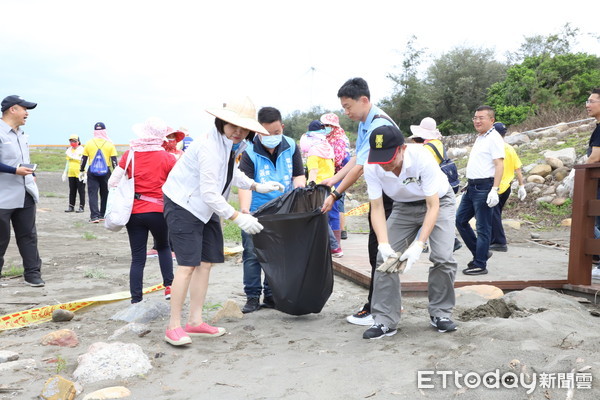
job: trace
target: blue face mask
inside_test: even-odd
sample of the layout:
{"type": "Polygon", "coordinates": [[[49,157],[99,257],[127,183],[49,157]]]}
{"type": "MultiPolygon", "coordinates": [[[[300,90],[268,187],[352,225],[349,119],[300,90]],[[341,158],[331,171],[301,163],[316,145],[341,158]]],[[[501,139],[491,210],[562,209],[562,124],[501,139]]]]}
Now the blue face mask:
{"type": "Polygon", "coordinates": [[[271,135],[269,136],[261,136],[260,140],[263,145],[267,148],[272,149],[276,147],[281,143],[283,135],[271,135]]]}
{"type": "Polygon", "coordinates": [[[233,143],[232,150],[237,151],[241,144],[241,141],[240,143],[234,144],[233,143]]]}
{"type": "Polygon", "coordinates": [[[325,127],[324,130],[325,134],[327,135],[331,133],[332,132],[332,128],[330,127],[325,127]]]}

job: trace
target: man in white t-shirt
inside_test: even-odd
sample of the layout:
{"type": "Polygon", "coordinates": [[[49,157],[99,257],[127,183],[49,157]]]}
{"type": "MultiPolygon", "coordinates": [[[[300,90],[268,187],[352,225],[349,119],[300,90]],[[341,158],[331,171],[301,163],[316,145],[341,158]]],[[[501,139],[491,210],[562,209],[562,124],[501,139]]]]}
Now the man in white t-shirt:
{"type": "Polygon", "coordinates": [[[495,111],[490,106],[479,106],[473,118],[474,127],[478,135],[469,156],[466,172],[468,182],[467,189],[462,198],[456,217],[456,227],[466,245],[473,255],[473,259],[462,272],[467,275],[476,275],[487,274],[487,260],[493,254],[489,251],[492,223],[492,210],[499,202],[498,192],[504,169],[503,161],[505,156],[503,137],[494,129],[495,111]],[[468,222],[475,216],[477,236],[468,222]]]}
{"type": "Polygon", "coordinates": [[[375,324],[362,334],[364,339],[374,339],[395,335],[401,314],[400,276],[390,266],[395,258],[406,263],[405,272],[420,258],[425,242],[429,240],[431,250],[429,260],[434,264],[429,268],[428,289],[430,323],[441,332],[449,332],[458,329],[450,317],[455,304],[454,283],[457,265],[453,257],[455,214],[455,197],[447,178],[429,152],[420,145],[406,145],[399,129],[393,126],[382,126],[374,129],[369,139],[370,147],[368,161],[363,170],[370,200],[372,225],[378,240],[377,269],[374,276],[374,286],[371,310],[375,324]],[[393,209],[386,223],[382,198],[384,191],[393,201],[393,209]]]}

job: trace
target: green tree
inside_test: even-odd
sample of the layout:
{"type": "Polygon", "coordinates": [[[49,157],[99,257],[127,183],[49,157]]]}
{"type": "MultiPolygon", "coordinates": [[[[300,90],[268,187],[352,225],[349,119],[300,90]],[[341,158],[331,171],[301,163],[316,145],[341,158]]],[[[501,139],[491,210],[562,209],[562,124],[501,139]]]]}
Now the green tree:
{"type": "Polygon", "coordinates": [[[506,73],[507,66],[495,60],[493,51],[489,49],[479,49],[460,47],[452,50],[436,59],[429,68],[427,74],[427,84],[429,86],[428,99],[434,105],[433,116],[439,124],[439,129],[446,134],[461,133],[473,131],[471,118],[475,109],[485,103],[489,87],[495,83],[504,80],[506,73]]]}
{"type": "Polygon", "coordinates": [[[347,133],[350,139],[354,136],[352,133],[357,131],[358,123],[351,120],[346,116],[338,111],[333,111],[325,110],[318,106],[306,111],[301,111],[297,110],[283,118],[284,128],[284,134],[297,140],[306,132],[311,121],[320,119],[321,115],[332,112],[339,116],[340,121],[340,125],[347,133]]]}
{"type": "Polygon", "coordinates": [[[417,37],[413,35],[408,41],[405,50],[400,74],[389,74],[386,76],[395,83],[394,93],[390,96],[382,100],[378,105],[387,112],[392,119],[397,122],[401,130],[406,134],[410,134],[409,127],[412,124],[418,124],[422,118],[430,115],[432,109],[428,94],[428,87],[424,81],[419,78],[419,67],[422,63],[425,49],[417,48],[416,43],[417,37]]]}
{"type": "Polygon", "coordinates": [[[516,52],[509,52],[508,55],[511,64],[517,64],[529,57],[545,56],[552,57],[558,55],[563,55],[571,52],[580,34],[580,29],[572,26],[567,22],[559,33],[551,34],[546,36],[540,35],[525,37],[524,41],[516,52]]]}
{"type": "Polygon", "coordinates": [[[568,107],[581,107],[588,95],[591,88],[600,86],[600,57],[583,53],[572,54],[568,53],[551,56],[546,54],[525,58],[522,63],[510,67],[507,72],[506,79],[491,86],[489,90],[487,100],[490,105],[496,109],[497,118],[507,124],[517,124],[542,109],[554,109],[568,107]]]}

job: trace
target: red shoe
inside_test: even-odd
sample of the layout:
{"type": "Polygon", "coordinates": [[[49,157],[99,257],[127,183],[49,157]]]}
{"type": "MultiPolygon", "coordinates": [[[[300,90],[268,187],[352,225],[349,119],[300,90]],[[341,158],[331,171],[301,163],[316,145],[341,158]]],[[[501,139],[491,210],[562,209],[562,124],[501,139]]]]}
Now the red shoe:
{"type": "Polygon", "coordinates": [[[157,250],[153,249],[152,249],[147,252],[147,258],[151,258],[158,257],[158,253],[157,250]]]}
{"type": "Polygon", "coordinates": [[[214,327],[204,322],[197,326],[192,326],[187,323],[184,330],[187,334],[191,336],[204,337],[216,337],[221,336],[226,333],[226,329],[219,327],[214,327]]]}
{"type": "Polygon", "coordinates": [[[165,340],[170,344],[176,346],[186,345],[191,343],[191,339],[185,331],[180,327],[171,330],[167,329],[165,333],[165,340]]]}
{"type": "Polygon", "coordinates": [[[165,294],[165,300],[170,300],[171,296],[171,286],[166,286],[165,289],[164,296],[165,294]]]}
{"type": "Polygon", "coordinates": [[[343,256],[343,252],[341,248],[341,247],[336,248],[338,249],[332,250],[331,249],[331,253],[332,257],[339,258],[341,258],[343,256]]]}

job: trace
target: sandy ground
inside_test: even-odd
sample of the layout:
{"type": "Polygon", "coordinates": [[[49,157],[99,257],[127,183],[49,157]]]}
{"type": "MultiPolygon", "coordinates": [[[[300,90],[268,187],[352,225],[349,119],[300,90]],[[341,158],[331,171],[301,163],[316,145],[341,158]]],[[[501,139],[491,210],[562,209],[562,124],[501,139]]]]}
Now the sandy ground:
{"type": "MultiPolygon", "coordinates": [[[[151,331],[147,336],[124,335],[117,340],[140,345],[154,366],[146,375],[84,385],[84,394],[108,386],[123,385],[130,389],[134,399],[413,399],[421,398],[502,399],[600,399],[600,382],[592,381],[592,388],[569,390],[554,382],[546,388],[540,385],[541,372],[557,378],[559,374],[583,371],[600,380],[599,319],[590,315],[591,305],[582,304],[571,297],[540,289],[515,292],[517,308],[511,308],[511,318],[492,317],[488,311],[473,309],[486,301],[480,297],[463,293],[458,296],[455,316],[460,328],[455,333],[440,334],[429,325],[426,298],[405,297],[403,318],[397,335],[379,340],[364,340],[361,335],[365,328],[348,324],[343,317],[362,306],[368,291],[336,275],[333,294],[321,313],[295,317],[268,308],[246,315],[241,319],[227,319],[218,323],[229,331],[221,338],[195,339],[193,345],[176,349],[163,341],[165,320],[150,322],[151,331]],[[464,380],[455,381],[456,374],[472,372],[481,375],[497,370],[502,374],[513,372],[537,377],[537,388],[529,395],[523,385],[513,388],[466,387],[464,380]],[[445,388],[440,377],[423,371],[451,371],[445,388]],[[419,372],[425,377],[433,388],[419,388],[419,372]]],[[[67,184],[60,182],[59,174],[41,172],[38,181],[43,196],[38,211],[39,248],[43,263],[44,288],[29,288],[18,278],[2,280],[0,290],[0,315],[40,306],[72,301],[92,296],[128,290],[129,249],[126,232],[112,233],[100,226],[88,224],[89,214],[65,214],[67,184]]],[[[39,367],[34,370],[2,372],[0,384],[23,389],[0,394],[0,399],[34,399],[41,391],[45,380],[56,374],[56,364],[47,361],[60,355],[67,363],[61,375],[70,380],[78,359],[92,343],[104,341],[125,324],[108,318],[129,306],[129,300],[88,307],[78,312],[72,321],[64,323],[53,322],[0,332],[0,350],[17,351],[22,359],[33,358],[39,367]],[[65,327],[77,333],[81,344],[73,348],[42,346],[39,340],[46,334],[65,327]]],[[[230,298],[243,306],[242,267],[236,256],[213,268],[206,303],[221,304],[230,298]]],[[[160,283],[158,260],[149,258],[146,266],[145,287],[160,283]]],[[[11,242],[4,267],[21,264],[16,248],[11,242]]],[[[146,297],[163,302],[160,292],[146,297]]]]}

